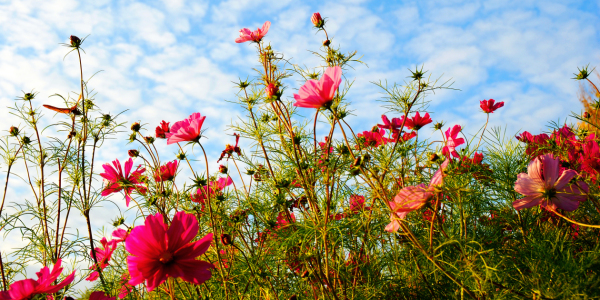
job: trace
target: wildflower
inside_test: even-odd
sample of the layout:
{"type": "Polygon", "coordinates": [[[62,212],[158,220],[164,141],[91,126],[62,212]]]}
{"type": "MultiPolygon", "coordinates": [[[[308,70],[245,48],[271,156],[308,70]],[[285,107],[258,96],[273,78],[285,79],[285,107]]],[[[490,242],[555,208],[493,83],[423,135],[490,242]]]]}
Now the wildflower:
{"type": "Polygon", "coordinates": [[[350,210],[355,213],[357,213],[363,210],[370,210],[370,207],[365,207],[365,197],[360,195],[354,195],[354,194],[350,196],[350,210]]]}
{"type": "Polygon", "coordinates": [[[589,175],[590,179],[595,182],[600,171],[600,148],[597,142],[592,139],[584,143],[583,148],[582,147],[583,153],[579,158],[579,161],[581,166],[581,170],[589,175]]]}
{"type": "Polygon", "coordinates": [[[378,127],[383,129],[387,129],[394,132],[402,129],[402,122],[404,118],[405,117],[397,118],[393,118],[391,122],[390,121],[386,115],[382,115],[382,120],[384,124],[379,124],[377,125],[378,127]]]}
{"type": "Polygon", "coordinates": [[[311,17],[311,21],[315,27],[320,28],[322,28],[324,25],[324,21],[321,16],[319,12],[315,12],[311,17]]]}
{"type": "Polygon", "coordinates": [[[267,21],[263,24],[262,28],[258,28],[257,30],[253,31],[247,28],[244,28],[239,31],[240,32],[240,36],[234,41],[237,43],[241,43],[249,41],[255,42],[257,43],[261,41],[262,39],[267,33],[270,27],[271,23],[267,21]]]}
{"type": "Polygon", "coordinates": [[[201,129],[204,121],[206,117],[201,115],[200,113],[194,113],[188,118],[174,123],[171,128],[170,131],[165,133],[167,140],[168,145],[175,143],[188,141],[192,141],[197,142],[201,135],[201,129]]]}
{"type": "Polygon", "coordinates": [[[40,294],[50,294],[55,293],[71,283],[74,280],[75,270],[61,282],[55,285],[52,285],[58,278],[61,274],[63,269],[61,266],[61,259],[58,259],[53,267],[52,271],[47,267],[43,267],[39,272],[35,272],[38,277],[38,280],[26,279],[17,281],[10,285],[9,289],[6,291],[0,291],[0,300],[29,300],[34,296],[40,294]]]}
{"type": "Polygon", "coordinates": [[[116,297],[112,297],[106,296],[104,292],[100,291],[94,291],[96,292],[92,292],[89,297],[89,300],[116,300],[116,297]]]}
{"type": "Polygon", "coordinates": [[[130,279],[129,275],[125,273],[126,274],[122,274],[121,278],[119,283],[121,287],[118,295],[119,299],[121,299],[125,298],[128,294],[132,292],[133,288],[134,287],[130,284],[129,283],[129,279],[130,279]]]}
{"type": "Polygon", "coordinates": [[[115,243],[121,242],[125,242],[125,241],[129,234],[130,233],[126,230],[119,228],[112,232],[113,240],[111,240],[117,242],[115,243]]]}
{"type": "Polygon", "coordinates": [[[156,138],[160,138],[165,139],[166,137],[166,133],[168,133],[170,132],[169,125],[170,122],[165,122],[164,120],[162,121],[161,121],[160,125],[156,127],[155,132],[155,134],[156,138]]]}
{"type": "Polygon", "coordinates": [[[329,108],[333,102],[333,98],[341,82],[342,69],[338,66],[327,68],[327,69],[319,81],[311,79],[306,82],[299,90],[299,94],[293,94],[296,101],[293,105],[297,107],[314,108],[329,108]]]}
{"type": "Polygon", "coordinates": [[[81,43],[81,39],[76,36],[72,35],[69,38],[69,43],[72,47],[77,48],[79,47],[81,43]]]}
{"type": "Polygon", "coordinates": [[[293,212],[289,214],[291,222],[286,218],[286,213],[284,212],[280,212],[277,217],[277,223],[276,221],[277,227],[275,228],[284,228],[290,225],[290,223],[293,223],[297,221],[293,212]]]}
{"type": "Polygon", "coordinates": [[[407,119],[406,122],[405,126],[410,129],[412,130],[416,130],[417,131],[424,126],[430,123],[432,123],[432,120],[427,112],[422,118],[418,111],[416,112],[414,117],[410,118],[407,119]]]}
{"type": "Polygon", "coordinates": [[[455,151],[455,147],[460,145],[464,143],[465,142],[463,138],[457,138],[458,133],[462,130],[460,129],[462,129],[460,125],[454,125],[453,127],[449,128],[448,129],[445,133],[446,137],[446,144],[442,151],[443,154],[448,157],[452,154],[452,156],[456,157],[460,157],[456,150],[455,151]]]}
{"type": "Polygon", "coordinates": [[[120,163],[118,159],[112,162],[112,166],[108,163],[103,165],[105,172],[100,174],[101,177],[105,179],[105,186],[101,195],[106,196],[124,190],[126,198],[126,205],[128,206],[131,199],[130,195],[133,190],[137,191],[143,194],[145,193],[147,189],[142,181],[142,175],[145,171],[145,168],[138,167],[135,171],[131,172],[133,161],[130,157],[125,164],[125,172],[124,174],[120,163]]]}
{"type": "Polygon", "coordinates": [[[179,161],[175,160],[171,162],[168,162],[155,171],[154,178],[156,182],[169,181],[173,180],[176,174],[178,166],[178,162],[179,161]]]}
{"type": "Polygon", "coordinates": [[[235,153],[239,155],[237,156],[241,155],[241,150],[238,146],[239,138],[240,140],[240,135],[236,133],[234,133],[235,138],[236,136],[236,141],[235,146],[231,146],[230,144],[227,144],[225,150],[223,150],[219,159],[216,163],[220,162],[227,154],[227,158],[228,158],[232,157],[233,153],[235,153]]]}
{"type": "Polygon", "coordinates": [[[210,184],[198,189],[194,195],[192,193],[191,200],[197,203],[201,203],[204,209],[205,200],[209,195],[212,197],[215,195],[220,196],[225,188],[233,183],[231,176],[226,178],[220,178],[216,181],[211,182],[210,184]]]}
{"type": "Polygon", "coordinates": [[[446,160],[436,172],[430,181],[429,186],[423,183],[416,186],[412,186],[404,187],[395,197],[392,201],[388,202],[392,211],[390,218],[391,222],[386,226],[385,230],[389,232],[395,232],[399,229],[400,225],[397,219],[404,219],[409,212],[419,209],[425,205],[434,195],[435,186],[440,186],[443,182],[443,172],[447,167],[450,160],[446,160]]]}
{"type": "Polygon", "coordinates": [[[513,201],[513,207],[517,210],[528,208],[539,205],[552,211],[558,208],[568,211],[572,211],[578,208],[580,202],[585,201],[587,197],[588,185],[580,181],[575,184],[570,184],[571,179],[577,176],[577,172],[570,169],[560,170],[560,161],[552,156],[552,154],[546,154],[537,157],[528,164],[528,173],[519,173],[514,187],[515,191],[527,197],[513,201]]]}
{"type": "Polygon", "coordinates": [[[412,132],[404,132],[402,135],[402,137],[400,137],[400,133],[402,132],[394,132],[392,138],[393,136],[393,139],[389,141],[404,142],[405,142],[415,137],[416,136],[416,132],[414,131],[410,131],[412,132]]]}
{"type": "Polygon", "coordinates": [[[491,113],[504,106],[504,102],[499,102],[495,104],[494,105],[495,101],[494,99],[490,99],[488,100],[484,100],[480,101],[480,106],[483,111],[488,114],[491,113]]]}
{"type": "MultiPolygon", "coordinates": [[[[113,240],[109,241],[105,238],[101,239],[102,248],[96,246],[95,250],[96,258],[98,262],[97,266],[95,265],[90,266],[90,270],[95,270],[85,279],[88,281],[94,281],[98,279],[99,275],[97,269],[98,267],[102,270],[109,265],[108,262],[110,261],[111,257],[117,246],[118,242],[113,240]]],[[[91,250],[90,254],[93,258],[93,253],[91,250]]]]}
{"type": "Polygon", "coordinates": [[[126,242],[126,250],[131,254],[127,258],[127,263],[130,276],[129,284],[136,286],[145,281],[149,293],[170,277],[179,278],[189,283],[200,284],[210,279],[212,275],[210,271],[214,266],[210,263],[195,259],[207,251],[213,239],[213,234],[209,233],[201,239],[195,242],[190,242],[198,235],[199,225],[195,216],[181,211],[175,214],[169,227],[163,222],[163,216],[159,213],[147,217],[144,224],[133,228],[126,242]]]}
{"type": "Polygon", "coordinates": [[[385,130],[383,129],[379,129],[381,130],[375,132],[371,131],[365,131],[362,133],[357,134],[357,136],[364,146],[371,147],[378,147],[394,140],[392,140],[385,137],[385,130]]]}

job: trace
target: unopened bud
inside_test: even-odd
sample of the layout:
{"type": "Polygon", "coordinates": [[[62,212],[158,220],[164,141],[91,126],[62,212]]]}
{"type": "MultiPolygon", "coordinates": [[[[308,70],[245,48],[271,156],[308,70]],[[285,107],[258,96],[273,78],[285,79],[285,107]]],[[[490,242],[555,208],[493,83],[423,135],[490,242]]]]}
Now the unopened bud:
{"type": "Polygon", "coordinates": [[[78,36],[71,35],[69,39],[70,45],[73,47],[78,48],[80,46],[81,42],[80,38],[76,37],[78,36]]]}
{"type": "Polygon", "coordinates": [[[155,139],[155,138],[151,136],[147,136],[143,138],[145,139],[145,141],[149,144],[150,144],[154,143],[155,139]]]}
{"type": "Polygon", "coordinates": [[[330,40],[328,39],[324,41],[323,42],[323,46],[328,47],[330,44],[330,40]]]}
{"type": "Polygon", "coordinates": [[[34,93],[25,93],[23,97],[23,99],[29,101],[33,99],[34,99],[35,95],[34,93]]]}
{"type": "Polygon", "coordinates": [[[128,155],[133,158],[135,158],[139,156],[139,151],[134,149],[130,150],[128,150],[128,155]]]}
{"type": "Polygon", "coordinates": [[[315,27],[320,28],[322,28],[324,25],[324,21],[321,16],[320,13],[316,12],[312,14],[311,21],[315,27]]]}
{"type": "Polygon", "coordinates": [[[135,132],[138,132],[140,130],[141,126],[138,122],[136,122],[131,125],[131,130],[135,132]]]}
{"type": "Polygon", "coordinates": [[[226,166],[222,165],[220,165],[219,168],[219,172],[223,174],[227,174],[228,168],[226,166]]]}
{"type": "Polygon", "coordinates": [[[220,239],[222,244],[226,246],[231,245],[233,244],[233,240],[231,236],[232,235],[226,234],[221,234],[220,239]]]}
{"type": "Polygon", "coordinates": [[[372,126],[371,132],[379,132],[379,128],[376,124],[373,128],[372,126]]]}
{"type": "Polygon", "coordinates": [[[185,153],[181,152],[179,152],[176,156],[176,158],[180,160],[184,160],[186,157],[185,153]]]}
{"type": "Polygon", "coordinates": [[[582,116],[584,117],[582,118],[588,119],[592,116],[591,115],[590,113],[586,111],[587,112],[584,112],[582,116]]]}
{"type": "Polygon", "coordinates": [[[443,123],[441,122],[436,123],[434,124],[434,128],[435,130],[439,130],[443,127],[443,123]]]}
{"type": "Polygon", "coordinates": [[[19,133],[19,129],[17,127],[11,126],[9,131],[10,135],[16,137],[19,133]]]}
{"type": "Polygon", "coordinates": [[[29,137],[25,136],[23,136],[21,140],[23,144],[25,144],[26,145],[31,143],[31,141],[29,137]]]}
{"type": "Polygon", "coordinates": [[[272,98],[275,96],[277,96],[278,88],[274,83],[270,83],[265,89],[265,90],[267,97],[268,98],[272,98]]]}
{"type": "Polygon", "coordinates": [[[439,159],[439,157],[436,153],[432,153],[429,157],[429,160],[432,162],[434,162],[439,159]]]}

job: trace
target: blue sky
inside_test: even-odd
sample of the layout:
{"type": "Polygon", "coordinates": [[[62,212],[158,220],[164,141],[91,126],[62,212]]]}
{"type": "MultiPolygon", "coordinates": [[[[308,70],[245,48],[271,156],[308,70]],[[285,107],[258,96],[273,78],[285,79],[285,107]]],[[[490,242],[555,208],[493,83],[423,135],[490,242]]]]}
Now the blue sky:
{"type": "MultiPolygon", "coordinates": [[[[442,91],[431,97],[430,111],[434,121],[445,121],[447,125],[461,124],[467,133],[474,133],[484,124],[486,115],[479,111],[479,100],[494,98],[507,104],[491,116],[492,126],[506,126],[510,135],[521,129],[537,133],[544,130],[547,122],[567,117],[571,111],[580,112],[582,108],[577,99],[578,83],[570,79],[581,65],[600,66],[600,1],[347,1],[187,1],[183,0],[147,1],[69,1],[0,1],[0,107],[12,106],[22,91],[38,91],[38,103],[59,105],[58,99],[48,97],[56,93],[65,94],[78,89],[78,68],[75,54],[62,59],[68,49],[60,46],[70,35],[89,36],[83,46],[87,53],[83,59],[85,78],[102,69],[89,84],[97,91],[96,104],[113,113],[128,110],[120,120],[145,122],[151,130],[162,120],[177,122],[195,111],[205,115],[209,148],[215,162],[224,145],[233,141],[232,137],[223,137],[223,132],[241,110],[226,101],[236,98],[232,81],[254,75],[252,68],[256,66],[255,48],[249,44],[234,44],[240,27],[257,28],[268,20],[273,24],[265,40],[294,63],[313,67],[320,64],[307,50],[317,50],[324,38],[311,27],[310,15],[317,11],[328,18],[327,27],[334,43],[346,51],[357,50],[368,67],[358,64],[355,69],[344,74],[355,82],[347,97],[361,114],[350,119],[356,131],[368,130],[379,121],[386,109],[380,108],[381,90],[370,82],[381,80],[402,83],[408,74],[407,68],[423,65],[434,76],[453,80],[460,91],[442,91]]],[[[100,153],[98,164],[127,158],[122,140],[107,145],[100,153]]],[[[5,109],[0,109],[0,130],[22,123],[5,109]]],[[[46,122],[57,121],[60,117],[47,113],[46,122]]],[[[301,82],[293,79],[289,91],[298,88],[301,82]]],[[[9,192],[18,196],[20,184],[16,184],[9,192]]],[[[163,152],[174,153],[177,148],[165,146],[163,152]]]]}

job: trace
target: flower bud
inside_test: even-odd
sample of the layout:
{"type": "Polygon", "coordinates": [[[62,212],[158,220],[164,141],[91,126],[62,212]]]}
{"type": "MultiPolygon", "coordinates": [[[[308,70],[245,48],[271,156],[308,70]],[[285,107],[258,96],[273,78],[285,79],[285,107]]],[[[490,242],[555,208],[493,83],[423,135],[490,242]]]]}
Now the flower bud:
{"type": "Polygon", "coordinates": [[[137,136],[135,132],[133,133],[129,136],[129,140],[130,142],[134,142],[135,141],[137,136]]]}
{"type": "Polygon", "coordinates": [[[133,158],[135,158],[139,156],[139,151],[134,149],[130,150],[128,150],[128,155],[133,158]]]}
{"type": "Polygon", "coordinates": [[[443,123],[442,122],[438,122],[434,124],[434,128],[435,130],[439,130],[443,127],[443,123]]]}
{"type": "Polygon", "coordinates": [[[78,48],[80,46],[81,42],[80,38],[76,37],[78,36],[71,35],[69,39],[70,45],[75,48],[78,48]]]}
{"type": "Polygon", "coordinates": [[[25,144],[26,145],[31,143],[31,141],[29,137],[25,136],[23,136],[21,140],[23,144],[25,144]]]}
{"type": "Polygon", "coordinates": [[[268,99],[269,98],[273,98],[277,96],[278,88],[274,83],[270,83],[265,89],[265,91],[268,99]]]}
{"type": "Polygon", "coordinates": [[[584,112],[582,116],[584,117],[582,118],[588,119],[592,116],[591,115],[590,113],[586,111],[587,112],[584,112]]]}
{"type": "Polygon", "coordinates": [[[376,124],[373,128],[372,126],[371,132],[379,132],[379,128],[376,124]]]}
{"type": "Polygon", "coordinates": [[[176,158],[180,160],[184,160],[186,157],[185,153],[181,152],[179,152],[176,156],[176,158]]]}
{"type": "Polygon", "coordinates": [[[321,16],[320,13],[316,12],[315,14],[314,12],[311,18],[311,21],[315,27],[320,28],[322,28],[324,25],[324,21],[321,16]]]}
{"type": "Polygon", "coordinates": [[[34,93],[25,93],[23,97],[23,100],[25,100],[29,101],[33,99],[34,99],[35,95],[34,93]]]}
{"type": "Polygon", "coordinates": [[[140,130],[141,126],[139,123],[140,122],[136,122],[131,125],[131,130],[135,132],[138,132],[140,130]]]}
{"type": "Polygon", "coordinates": [[[76,131],[71,131],[67,137],[69,139],[74,138],[76,135],[77,134],[76,131]]]}
{"type": "Polygon", "coordinates": [[[226,234],[221,234],[220,239],[222,244],[226,246],[231,245],[233,244],[233,240],[231,236],[232,235],[226,234]]]}
{"type": "Polygon", "coordinates": [[[226,166],[222,165],[220,165],[219,168],[219,172],[223,174],[227,174],[228,168],[226,166]]]}
{"type": "Polygon", "coordinates": [[[146,142],[146,143],[151,144],[155,141],[155,138],[151,136],[148,136],[144,137],[144,138],[146,142]]]}
{"type": "Polygon", "coordinates": [[[11,126],[9,131],[10,135],[16,137],[19,133],[19,129],[17,127],[11,126]]]}
{"type": "Polygon", "coordinates": [[[432,153],[429,157],[429,160],[432,162],[434,162],[439,159],[439,157],[436,153],[432,153]]]}
{"type": "Polygon", "coordinates": [[[328,39],[324,41],[323,42],[323,46],[328,47],[330,44],[330,40],[328,39]]]}

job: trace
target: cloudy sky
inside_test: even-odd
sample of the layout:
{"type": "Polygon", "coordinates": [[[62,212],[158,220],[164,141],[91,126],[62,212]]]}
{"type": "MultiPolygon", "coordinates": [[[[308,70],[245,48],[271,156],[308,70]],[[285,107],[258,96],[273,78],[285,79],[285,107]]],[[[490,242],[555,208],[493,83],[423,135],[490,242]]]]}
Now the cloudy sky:
{"type": "MultiPolygon", "coordinates": [[[[433,76],[452,80],[457,91],[444,91],[432,96],[429,110],[434,120],[463,125],[467,133],[475,133],[485,121],[485,115],[479,111],[479,100],[494,98],[507,104],[492,116],[491,123],[496,126],[507,126],[509,135],[524,129],[538,134],[550,120],[563,120],[572,112],[582,111],[577,98],[578,83],[571,79],[579,66],[600,66],[600,1],[509,1],[288,1],[187,1],[183,0],[147,1],[68,1],[21,1],[0,1],[0,107],[10,107],[23,91],[37,91],[37,104],[59,104],[58,98],[48,96],[57,93],[65,95],[78,89],[79,72],[75,54],[64,57],[68,49],[61,46],[71,34],[85,38],[83,64],[86,78],[99,71],[89,84],[97,93],[95,102],[107,112],[116,113],[127,110],[120,120],[129,122],[140,121],[152,128],[162,120],[175,122],[195,111],[207,116],[206,123],[210,152],[215,161],[221,148],[234,139],[221,134],[241,111],[228,101],[236,98],[232,81],[254,75],[252,68],[257,66],[254,46],[233,43],[241,27],[255,29],[268,20],[272,22],[266,41],[296,64],[315,67],[320,64],[308,50],[317,50],[324,38],[311,27],[310,15],[317,11],[328,18],[327,28],[334,44],[346,51],[357,50],[368,67],[360,64],[344,75],[355,82],[347,96],[359,114],[349,119],[357,131],[367,130],[377,123],[385,109],[380,107],[381,90],[370,82],[381,80],[402,83],[409,74],[407,69],[422,65],[433,76]]],[[[125,149],[114,142],[99,153],[99,163],[126,158],[125,149]]],[[[8,109],[0,109],[0,130],[24,123],[10,115],[8,109]]],[[[300,78],[294,78],[288,91],[299,88],[300,78]]],[[[47,113],[45,122],[56,121],[62,117],[47,113]]],[[[166,152],[176,153],[176,148],[164,148],[166,152]]]]}

